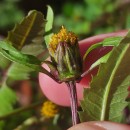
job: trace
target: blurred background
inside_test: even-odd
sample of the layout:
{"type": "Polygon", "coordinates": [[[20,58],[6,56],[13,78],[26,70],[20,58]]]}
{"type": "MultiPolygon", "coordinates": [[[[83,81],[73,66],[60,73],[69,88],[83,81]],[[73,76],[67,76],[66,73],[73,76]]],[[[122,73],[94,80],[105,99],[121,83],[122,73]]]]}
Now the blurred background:
{"type": "Polygon", "coordinates": [[[69,30],[72,30],[78,35],[82,38],[97,34],[116,31],[129,28],[130,24],[129,25],[130,19],[130,12],[129,14],[130,9],[129,8],[130,4],[130,0],[104,0],[73,0],[62,0],[64,1],[58,0],[8,0],[1,0],[0,3],[0,33],[6,35],[7,31],[7,30],[11,29],[14,25],[16,23],[22,19],[28,12],[30,10],[34,9],[38,10],[42,12],[46,15],[46,5],[50,5],[53,9],[55,14],[55,18],[54,25],[55,30],[60,29],[58,28],[62,25],[66,26],[69,30]]]}
{"type": "MultiPolygon", "coordinates": [[[[42,12],[46,16],[46,9],[47,11],[46,5],[50,5],[53,9],[55,15],[54,20],[54,30],[56,33],[63,24],[68,30],[72,30],[78,35],[80,40],[91,36],[103,33],[113,32],[130,28],[130,0],[70,0],[0,0],[0,37],[7,37],[7,32],[13,28],[16,23],[20,22],[23,18],[29,11],[34,9],[42,12]]],[[[25,78],[20,78],[16,80],[9,79],[10,89],[6,90],[0,90],[0,116],[4,116],[0,120],[3,119],[5,120],[0,121],[0,130],[43,130],[66,130],[71,124],[70,109],[62,107],[50,105],[46,106],[50,109],[56,108],[57,112],[51,117],[46,117],[45,113],[42,115],[40,111],[45,109],[41,107],[42,102],[43,103],[48,101],[43,95],[40,90],[38,83],[37,74],[35,73],[31,73],[31,79],[25,78]],[[23,106],[25,110],[21,109],[13,113],[16,116],[5,115],[13,111],[18,108],[23,108],[23,106]],[[37,103],[31,106],[33,102],[37,102],[37,103]],[[6,99],[6,103],[3,101],[6,99]],[[25,112],[19,112],[23,110],[25,112]],[[42,99],[39,103],[38,101],[42,99]]],[[[9,61],[8,61],[1,57],[0,70],[0,84],[2,84],[3,78],[5,74],[9,67],[9,61]]],[[[130,123],[129,119],[130,117],[126,117],[130,114],[126,114],[122,121],[128,124],[130,123]]],[[[129,113],[128,108],[126,113],[129,113]]]]}

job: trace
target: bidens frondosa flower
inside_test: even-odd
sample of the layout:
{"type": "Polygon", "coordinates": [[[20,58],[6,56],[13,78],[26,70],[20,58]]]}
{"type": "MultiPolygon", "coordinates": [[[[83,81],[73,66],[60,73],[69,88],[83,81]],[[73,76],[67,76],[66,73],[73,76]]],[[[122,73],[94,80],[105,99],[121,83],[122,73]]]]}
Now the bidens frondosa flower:
{"type": "Polygon", "coordinates": [[[41,113],[44,117],[49,118],[53,118],[59,111],[59,109],[57,105],[50,101],[45,101],[43,104],[41,111],[41,113]]]}
{"type": "Polygon", "coordinates": [[[55,34],[51,37],[51,40],[49,44],[49,52],[51,56],[53,64],[56,68],[58,72],[58,76],[59,80],[63,82],[75,80],[79,78],[82,72],[82,63],[79,50],[78,39],[76,35],[72,32],[68,31],[62,26],[61,31],[60,29],[59,33],[55,34]]]}

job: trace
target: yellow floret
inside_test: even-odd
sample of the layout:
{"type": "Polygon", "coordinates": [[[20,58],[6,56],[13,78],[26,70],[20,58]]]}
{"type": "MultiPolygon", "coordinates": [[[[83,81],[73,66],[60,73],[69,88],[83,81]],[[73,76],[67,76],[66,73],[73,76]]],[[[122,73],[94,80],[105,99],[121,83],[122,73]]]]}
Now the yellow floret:
{"type": "Polygon", "coordinates": [[[77,36],[72,32],[66,30],[66,27],[65,29],[63,25],[61,29],[59,32],[60,33],[54,34],[51,38],[51,40],[49,44],[49,50],[52,55],[54,54],[59,43],[63,43],[63,42],[68,44],[68,43],[72,45],[76,43],[77,43],[77,36]]]}
{"type": "Polygon", "coordinates": [[[58,106],[52,102],[51,101],[48,101],[44,102],[41,110],[41,114],[45,117],[47,118],[51,118],[55,116],[59,111],[58,106]]]}

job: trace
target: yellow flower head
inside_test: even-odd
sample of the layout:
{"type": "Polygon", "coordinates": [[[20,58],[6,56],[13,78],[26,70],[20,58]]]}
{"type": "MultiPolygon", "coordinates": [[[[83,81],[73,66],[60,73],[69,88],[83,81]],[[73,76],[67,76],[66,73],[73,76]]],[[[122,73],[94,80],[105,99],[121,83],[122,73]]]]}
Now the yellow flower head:
{"type": "Polygon", "coordinates": [[[78,39],[76,35],[72,32],[71,31],[67,31],[66,28],[65,29],[63,25],[61,29],[59,32],[60,33],[54,34],[51,38],[51,40],[49,44],[49,50],[51,55],[54,55],[55,52],[59,43],[66,43],[72,45],[77,43],[77,39],[78,39]]]}
{"type": "Polygon", "coordinates": [[[52,102],[51,101],[48,101],[44,102],[41,110],[41,114],[45,117],[47,118],[51,118],[55,116],[59,111],[58,106],[52,102]]]}

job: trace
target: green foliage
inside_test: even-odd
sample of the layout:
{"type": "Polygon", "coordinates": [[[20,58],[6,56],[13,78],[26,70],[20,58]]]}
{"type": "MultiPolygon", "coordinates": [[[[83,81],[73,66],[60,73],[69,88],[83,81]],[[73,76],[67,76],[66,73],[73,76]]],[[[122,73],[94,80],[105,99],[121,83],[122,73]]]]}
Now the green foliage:
{"type": "Polygon", "coordinates": [[[45,42],[48,47],[48,43],[50,42],[50,39],[53,33],[52,32],[53,24],[54,14],[52,8],[50,6],[46,6],[48,7],[46,21],[47,19],[47,22],[45,26],[45,32],[47,33],[45,37],[45,42]]]}
{"type": "Polygon", "coordinates": [[[39,65],[41,65],[41,61],[36,58],[35,56],[27,54],[24,54],[17,50],[12,46],[11,45],[9,42],[5,41],[0,41],[1,52],[3,55],[4,56],[10,60],[18,63],[21,64],[26,65],[24,66],[28,66],[30,67],[36,71],[40,71],[41,70],[41,66],[39,65]]]}
{"type": "Polygon", "coordinates": [[[64,4],[62,14],[60,14],[55,17],[54,24],[57,28],[61,27],[61,25],[63,25],[70,30],[73,30],[76,34],[80,35],[85,34],[90,31],[90,23],[87,19],[86,21],[84,16],[85,12],[84,14],[85,9],[84,6],[80,4],[76,4],[72,3],[69,2],[69,3],[64,4]]]}
{"type": "MultiPolygon", "coordinates": [[[[0,48],[1,46],[1,52],[4,56],[10,60],[18,63],[27,66],[36,71],[40,71],[42,69],[41,65],[41,61],[39,60],[34,56],[33,55],[37,55],[42,51],[40,48],[40,52],[38,49],[42,46],[43,41],[44,29],[45,22],[43,14],[37,11],[33,10],[34,11],[30,11],[27,17],[25,17],[21,23],[16,25],[14,29],[8,33],[8,37],[7,37],[6,41],[1,41],[0,48]],[[16,49],[22,49],[22,52],[21,52],[16,49]],[[33,50],[37,48],[37,51],[35,50],[36,51],[33,50]],[[22,47],[26,46],[25,47],[25,48],[22,47]],[[29,51],[29,52],[26,51],[30,50],[29,51]],[[23,54],[26,53],[28,54],[23,54]],[[31,53],[32,55],[30,55],[31,53]],[[33,46],[30,46],[31,45],[33,46]]],[[[30,71],[32,71],[31,69],[30,71]]],[[[28,69],[27,70],[28,72],[28,69]]]]}
{"type": "Polygon", "coordinates": [[[33,43],[32,44],[26,45],[22,48],[21,52],[23,53],[32,55],[37,56],[43,52],[43,51],[47,48],[43,46],[45,45],[33,43]]]}
{"type": "MultiPolygon", "coordinates": [[[[36,56],[40,54],[44,49],[42,43],[43,43],[44,27],[45,22],[43,14],[39,12],[34,10],[35,11],[30,11],[30,12],[23,20],[20,24],[17,24],[13,30],[9,32],[7,39],[7,41],[1,44],[1,46],[4,46],[1,52],[4,56],[10,60],[17,62],[19,63],[13,63],[11,64],[7,74],[10,77],[14,79],[20,80],[28,79],[31,72],[35,70],[39,71],[41,68],[41,61],[40,61],[35,57],[34,56],[36,56]],[[16,50],[17,49],[22,49],[21,50],[21,52],[16,50]],[[8,41],[11,42],[11,45],[7,42],[8,41]],[[14,48],[12,46],[13,45],[16,49],[14,48]],[[19,76],[16,74],[19,73],[19,76]],[[6,44],[6,48],[5,46],[6,44]],[[31,55],[35,55],[33,56],[31,55]],[[31,68],[30,66],[31,64],[31,68]]],[[[1,62],[3,63],[4,62],[5,64],[5,61],[1,62]]],[[[5,57],[4,60],[6,60],[5,57]]]]}
{"type": "Polygon", "coordinates": [[[88,49],[84,55],[83,60],[85,60],[85,59],[90,52],[95,49],[100,47],[109,46],[118,46],[118,45],[122,39],[122,37],[109,37],[111,38],[106,38],[106,39],[99,43],[94,44],[88,49]]]}
{"type": "Polygon", "coordinates": [[[0,68],[2,69],[6,69],[10,63],[10,61],[1,54],[0,55],[0,68]]]}
{"type": "Polygon", "coordinates": [[[129,39],[130,35],[130,31],[127,35],[121,42],[118,46],[114,48],[108,60],[105,64],[101,64],[98,74],[92,80],[90,89],[85,89],[84,92],[84,98],[82,102],[81,100],[81,104],[83,111],[79,112],[81,121],[86,121],[103,120],[107,120],[111,121],[120,122],[122,117],[122,112],[123,110],[128,104],[125,100],[128,93],[127,89],[130,84],[130,68],[129,70],[130,62],[130,41],[129,39]]]}
{"type": "MultiPolygon", "coordinates": [[[[44,51],[50,40],[52,33],[53,26],[54,16],[52,8],[48,5],[47,9],[46,21],[42,13],[35,10],[29,12],[28,16],[23,19],[21,23],[17,24],[13,30],[9,32],[6,40],[0,41],[0,66],[3,70],[2,71],[3,77],[1,77],[2,81],[3,81],[0,90],[0,116],[5,115],[13,112],[13,106],[16,101],[16,96],[14,90],[13,92],[8,83],[11,79],[11,83],[19,82],[15,80],[25,80],[31,78],[31,71],[41,71],[48,74],[41,66],[42,61],[45,59],[43,50],[44,51]],[[47,45],[43,44],[45,39],[46,44],[47,45]],[[43,60],[38,60],[41,58],[43,60]],[[10,62],[10,60],[14,62],[10,62]]],[[[84,99],[81,103],[84,112],[79,112],[82,121],[97,120],[108,120],[120,122],[122,114],[121,113],[124,108],[128,103],[124,100],[127,95],[127,88],[130,84],[130,73],[129,69],[130,63],[129,56],[130,58],[130,48],[126,38],[122,40],[122,37],[115,37],[106,39],[102,42],[96,44],[90,47],[86,52],[84,59],[86,58],[88,54],[95,49],[100,47],[109,46],[115,46],[112,52],[110,52],[102,57],[92,64],[88,71],[90,71],[97,66],[100,65],[100,68],[97,76],[94,77],[90,89],[85,89],[84,94],[84,99]]],[[[78,3],[63,3],[62,14],[55,17],[55,29],[57,29],[63,25],[76,33],[80,36],[89,36],[98,33],[102,33],[109,32],[124,28],[124,26],[129,27],[129,21],[130,19],[127,14],[129,10],[126,11],[122,21],[120,15],[120,11],[116,5],[117,0],[113,2],[110,0],[105,1],[103,0],[85,0],[78,3]]],[[[34,117],[30,117],[34,113],[33,110],[29,110],[30,114],[25,115],[24,111],[20,116],[20,120],[16,116],[11,117],[4,122],[0,122],[0,129],[12,129],[18,124],[23,123],[15,129],[23,129],[44,129],[44,127],[48,130],[54,129],[58,130],[65,129],[70,126],[70,110],[69,113],[62,112],[58,119],[47,120],[39,118],[39,115],[34,117]],[[29,118],[37,119],[37,121],[30,122],[30,120],[26,120],[29,116],[29,118]],[[8,120],[12,122],[8,126],[7,127],[8,120]],[[2,126],[6,125],[6,127],[2,126]]],[[[15,22],[16,24],[24,13],[18,9],[14,3],[18,0],[3,0],[5,4],[0,3],[1,8],[0,9],[0,27],[4,29],[4,28],[13,24],[15,22]]],[[[34,83],[32,88],[36,92],[33,99],[39,98],[39,92],[37,88],[38,84],[34,83]]],[[[48,62],[44,62],[49,64],[49,68],[54,67],[48,62]]],[[[18,85],[16,89],[21,89],[18,85]]],[[[121,10],[123,14],[125,12],[121,10]]],[[[31,83],[36,82],[32,81],[31,83]]]]}
{"type": "Polygon", "coordinates": [[[115,7],[115,4],[109,0],[110,1],[107,1],[101,0],[97,2],[96,0],[90,1],[85,0],[79,3],[66,2],[63,7],[62,9],[62,13],[56,16],[55,20],[54,22],[55,26],[65,25],[69,30],[73,30],[76,34],[81,35],[86,35],[88,33],[92,32],[91,28],[93,23],[91,23],[95,21],[99,18],[105,13],[114,11],[115,7]]]}
{"type": "Polygon", "coordinates": [[[82,74],[83,77],[93,70],[95,68],[101,64],[104,63],[106,63],[109,58],[111,54],[111,52],[110,52],[106,54],[100,58],[91,65],[89,69],[82,74]]]}
{"type": "Polygon", "coordinates": [[[27,17],[25,17],[21,23],[16,25],[14,29],[8,33],[8,35],[7,40],[10,41],[15,48],[20,49],[25,45],[33,43],[40,44],[44,43],[43,42],[44,27],[45,23],[44,17],[42,13],[34,10],[29,12],[27,17]]]}
{"type": "Polygon", "coordinates": [[[5,122],[4,121],[0,121],[0,130],[3,130],[3,128],[5,124],[5,122]]]}
{"type": "Polygon", "coordinates": [[[130,14],[129,14],[126,21],[126,28],[130,28],[130,23],[129,25],[130,21],[130,14]]]}
{"type": "MultiPolygon", "coordinates": [[[[1,68],[5,68],[2,66],[6,65],[5,69],[7,69],[5,77],[1,77],[4,81],[0,90],[0,116],[5,115],[3,114],[10,113],[13,109],[13,105],[16,101],[15,91],[14,93],[10,88],[6,86],[7,82],[7,79],[11,80],[11,82],[14,82],[14,80],[24,80],[29,79],[30,75],[30,72],[35,71],[43,71],[44,69],[43,70],[41,66],[41,62],[38,58],[34,57],[38,55],[46,48],[43,48],[43,42],[44,28],[45,22],[43,14],[37,11],[30,11],[30,12],[27,17],[25,17],[21,23],[16,25],[14,29],[8,33],[8,36],[6,40],[1,40],[0,43],[0,53],[2,54],[1,57],[1,68]],[[11,63],[9,60],[10,60],[16,63],[11,63]],[[7,68],[8,66],[8,70],[7,68]]],[[[2,123],[1,121],[0,128],[2,129],[4,125],[3,121],[2,123]]]]}
{"type": "Polygon", "coordinates": [[[111,32],[119,30],[124,29],[124,27],[129,27],[130,20],[129,17],[129,13],[130,9],[129,8],[130,2],[122,2],[118,0],[113,1],[109,0],[106,1],[102,0],[89,0],[91,1],[85,0],[81,1],[75,1],[77,2],[70,1],[65,2],[62,7],[61,12],[58,12],[58,13],[55,18],[54,23],[55,28],[59,28],[62,24],[63,25],[70,30],[72,30],[78,35],[80,39],[85,38],[92,35],[104,33],[111,32]]]}
{"type": "Polygon", "coordinates": [[[86,15],[87,19],[92,21],[96,19],[100,16],[105,12],[112,12],[115,8],[115,2],[111,2],[111,0],[103,1],[105,0],[98,0],[100,1],[94,0],[84,0],[87,5],[87,7],[86,12],[90,15],[86,15]]]}
{"type": "Polygon", "coordinates": [[[8,70],[7,75],[9,77],[15,80],[25,80],[30,78],[30,72],[34,71],[32,68],[25,66],[21,64],[15,63],[13,63],[8,70]]]}
{"type": "Polygon", "coordinates": [[[2,87],[1,85],[0,92],[0,116],[1,116],[10,112],[13,110],[13,106],[16,101],[16,96],[14,92],[8,87],[7,86],[5,83],[2,87]]]}
{"type": "MultiPolygon", "coordinates": [[[[110,46],[118,46],[120,42],[122,39],[122,37],[109,37],[111,38],[107,38],[101,42],[91,45],[86,52],[83,57],[83,61],[84,60],[86,59],[88,54],[92,52],[90,51],[92,51],[97,48],[101,47],[110,46]]],[[[87,74],[94,69],[94,68],[103,63],[106,63],[108,59],[111,54],[111,51],[109,52],[105,55],[100,58],[92,64],[88,70],[84,73],[86,75],[87,74]]]]}
{"type": "Polygon", "coordinates": [[[17,22],[18,22],[23,18],[24,14],[22,10],[18,8],[18,6],[16,0],[4,0],[0,2],[0,20],[1,18],[0,23],[0,30],[2,30],[6,29],[11,26],[11,27],[17,22]]]}

